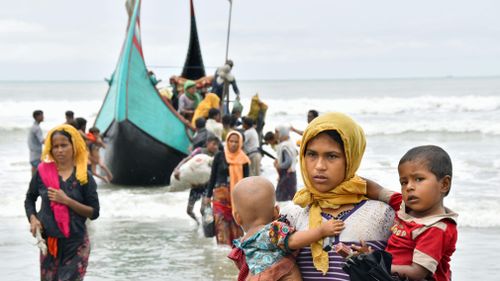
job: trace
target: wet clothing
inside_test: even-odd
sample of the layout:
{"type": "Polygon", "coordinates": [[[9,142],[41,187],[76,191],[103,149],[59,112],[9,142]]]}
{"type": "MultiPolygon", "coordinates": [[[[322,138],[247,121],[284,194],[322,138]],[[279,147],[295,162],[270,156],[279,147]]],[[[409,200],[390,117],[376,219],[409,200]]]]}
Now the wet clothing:
{"type": "MultiPolygon", "coordinates": [[[[44,228],[42,235],[46,240],[56,238],[57,240],[57,254],[54,258],[49,252],[45,256],[41,254],[40,260],[41,272],[41,280],[49,280],[53,281],[66,280],[83,280],[88,262],[90,247],[85,222],[87,218],[79,215],[70,208],[69,208],[70,225],[70,236],[66,239],[56,223],[53,212],[50,206],[50,201],[48,197],[48,188],[44,185],[42,180],[38,171],[33,176],[26,195],[25,204],[25,209],[28,220],[34,213],[40,221],[44,228]],[[42,199],[40,211],[36,212],[36,201],[39,196],[42,199]]],[[[93,208],[93,213],[90,219],[96,219],[99,215],[99,201],[96,189],[96,183],[88,170],[87,175],[88,182],[82,185],[76,178],[76,169],[69,178],[65,181],[59,176],[60,187],[70,198],[93,208]]]]}
{"type": "Polygon", "coordinates": [[[28,136],[28,145],[30,152],[30,162],[35,168],[40,162],[42,151],[42,145],[44,141],[43,136],[43,134],[39,124],[35,121],[30,129],[28,136]]]}
{"type": "Polygon", "coordinates": [[[250,166],[250,176],[256,176],[260,175],[260,170],[262,155],[259,148],[259,139],[257,131],[253,127],[244,131],[244,141],[243,148],[245,152],[251,161],[250,166]]]}
{"type": "Polygon", "coordinates": [[[388,241],[386,251],[392,255],[392,264],[397,265],[410,265],[414,263],[418,264],[425,268],[432,273],[433,280],[440,281],[447,281],[451,280],[451,274],[450,265],[451,255],[454,253],[457,240],[457,228],[456,224],[457,214],[445,207],[446,214],[420,218],[416,218],[406,213],[405,206],[400,193],[392,192],[384,192],[380,194],[386,198],[379,198],[385,201],[387,201],[396,212],[396,217],[391,228],[392,234],[388,241]]]}
{"type": "Polygon", "coordinates": [[[234,239],[241,237],[243,235],[243,231],[239,225],[237,225],[232,215],[231,201],[231,197],[227,186],[221,185],[214,189],[213,190],[213,206],[214,224],[217,244],[223,244],[231,246],[234,239]]]}
{"type": "Polygon", "coordinates": [[[40,252],[40,273],[41,277],[40,280],[45,281],[79,281],[83,280],[86,273],[90,252],[90,243],[87,232],[82,238],[64,238],[58,239],[59,249],[58,254],[56,258],[49,254],[44,255],[40,252]]]}

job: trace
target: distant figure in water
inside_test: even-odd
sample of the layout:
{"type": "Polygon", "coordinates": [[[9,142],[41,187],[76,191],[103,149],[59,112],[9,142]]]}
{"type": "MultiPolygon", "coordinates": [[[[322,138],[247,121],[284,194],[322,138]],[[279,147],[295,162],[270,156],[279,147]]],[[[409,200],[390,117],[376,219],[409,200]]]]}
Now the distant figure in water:
{"type": "Polygon", "coordinates": [[[66,124],[71,124],[75,121],[74,116],[74,112],[70,110],[66,111],[65,114],[66,124]]]}
{"type": "Polygon", "coordinates": [[[297,190],[297,178],[295,166],[296,166],[298,153],[296,146],[291,140],[289,136],[289,127],[285,126],[280,126],[276,129],[279,137],[279,143],[276,149],[277,158],[274,163],[274,165],[279,175],[279,178],[276,190],[277,201],[285,201],[292,200],[297,190]]]}
{"type": "Polygon", "coordinates": [[[87,169],[87,151],[85,142],[75,128],[65,124],[52,129],[47,136],[42,156],[44,162],[40,163],[36,172],[32,178],[24,201],[26,214],[30,224],[30,230],[33,236],[41,236],[45,239],[48,252],[39,252],[40,268],[40,280],[83,280],[87,268],[90,252],[90,244],[85,222],[89,218],[93,220],[99,217],[99,201],[95,182],[91,174],[87,169]],[[39,196],[41,200],[41,206],[39,211],[36,210],[36,202],[39,196]]]}
{"type": "Polygon", "coordinates": [[[96,127],[92,127],[87,134],[89,154],[90,169],[93,175],[99,178],[107,183],[110,183],[113,177],[111,172],[107,166],[105,165],[100,156],[99,152],[100,148],[106,148],[106,145],[102,139],[100,135],[100,130],[96,127]],[[101,176],[97,171],[97,165],[105,172],[106,176],[101,176]]]}
{"type": "Polygon", "coordinates": [[[42,131],[40,127],[40,123],[44,121],[44,116],[43,111],[39,110],[34,110],[33,115],[34,122],[30,130],[28,136],[28,145],[30,152],[30,156],[31,172],[33,176],[37,167],[40,163],[41,156],[42,152],[42,145],[44,141],[43,135],[42,131]]]}
{"type": "Polygon", "coordinates": [[[236,223],[243,228],[245,235],[240,239],[233,240],[235,247],[228,257],[234,260],[239,267],[240,273],[237,280],[302,280],[300,272],[295,262],[293,252],[307,246],[316,241],[325,237],[338,235],[345,228],[342,220],[329,220],[322,223],[316,228],[297,232],[284,217],[279,217],[279,208],[276,204],[274,188],[271,182],[263,177],[256,176],[246,178],[237,183],[232,192],[233,204],[233,213],[236,223]],[[243,256],[246,262],[242,261],[243,256]]]}
{"type": "MultiPolygon", "coordinates": [[[[317,117],[319,116],[319,114],[317,110],[312,109],[308,111],[307,118],[307,122],[308,124],[317,117]]],[[[300,135],[303,135],[304,131],[303,130],[299,130],[291,126],[290,130],[300,135]]]]}

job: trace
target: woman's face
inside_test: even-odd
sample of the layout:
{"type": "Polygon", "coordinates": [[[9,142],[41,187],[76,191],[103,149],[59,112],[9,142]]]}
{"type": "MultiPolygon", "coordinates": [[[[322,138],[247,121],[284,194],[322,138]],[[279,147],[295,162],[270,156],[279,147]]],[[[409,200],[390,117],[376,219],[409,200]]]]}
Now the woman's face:
{"type": "Polygon", "coordinates": [[[233,153],[237,151],[239,146],[239,136],[235,134],[233,134],[227,139],[228,150],[233,153]]]}
{"type": "Polygon", "coordinates": [[[67,137],[61,134],[56,133],[52,137],[52,147],[51,152],[53,157],[57,163],[65,163],[69,161],[73,161],[73,147],[71,143],[67,137]]]}
{"type": "Polygon", "coordinates": [[[333,189],[345,180],[346,160],[342,147],[329,136],[325,133],[320,133],[308,142],[304,158],[306,168],[309,179],[315,189],[321,192],[326,192],[333,189]]]}

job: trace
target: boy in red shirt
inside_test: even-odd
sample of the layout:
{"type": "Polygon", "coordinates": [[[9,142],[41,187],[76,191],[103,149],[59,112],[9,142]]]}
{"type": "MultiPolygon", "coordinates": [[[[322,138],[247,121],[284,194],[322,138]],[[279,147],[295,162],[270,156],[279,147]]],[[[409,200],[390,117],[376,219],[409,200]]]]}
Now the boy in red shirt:
{"type": "MultiPolygon", "coordinates": [[[[388,241],[386,250],[393,256],[391,271],[402,277],[407,277],[411,280],[419,280],[432,278],[437,281],[446,281],[451,280],[450,259],[454,251],[457,238],[456,219],[458,215],[443,205],[443,198],[448,195],[451,187],[452,173],[452,164],[449,155],[440,147],[429,145],[412,148],[401,159],[398,166],[399,179],[401,184],[401,194],[373,185],[367,185],[367,197],[374,199],[378,199],[387,203],[396,211],[395,223],[391,228],[392,234],[388,241]]],[[[353,245],[353,249],[359,252],[365,252],[367,250],[353,245]]]]}

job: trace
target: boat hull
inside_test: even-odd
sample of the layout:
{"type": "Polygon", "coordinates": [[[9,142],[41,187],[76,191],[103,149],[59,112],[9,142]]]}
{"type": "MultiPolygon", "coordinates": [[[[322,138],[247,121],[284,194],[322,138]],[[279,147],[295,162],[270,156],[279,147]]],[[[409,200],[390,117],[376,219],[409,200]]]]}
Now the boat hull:
{"type": "Polygon", "coordinates": [[[114,121],[105,134],[105,139],[107,143],[105,158],[105,162],[113,174],[113,178],[112,183],[121,185],[138,186],[165,185],[169,184],[170,176],[177,164],[186,156],[178,151],[156,140],[127,120],[119,122],[114,121]]]}

